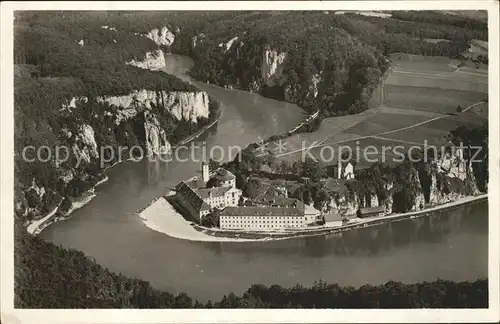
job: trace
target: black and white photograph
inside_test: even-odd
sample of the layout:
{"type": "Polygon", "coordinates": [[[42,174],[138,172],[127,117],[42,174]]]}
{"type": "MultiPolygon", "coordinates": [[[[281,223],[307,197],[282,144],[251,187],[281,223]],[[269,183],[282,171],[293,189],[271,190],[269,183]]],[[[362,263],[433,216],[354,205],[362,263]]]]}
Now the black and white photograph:
{"type": "Polygon", "coordinates": [[[347,1],[181,2],[101,2],[81,4],[48,2],[33,9],[12,2],[2,7],[2,323],[104,322],[92,309],[117,310],[106,321],[119,323],[151,321],[155,311],[174,309],[197,309],[206,313],[173,313],[157,319],[161,322],[208,321],[251,322],[257,313],[261,321],[299,321],[303,313],[311,323],[340,321],[342,310],[354,310],[352,321],[359,321],[364,310],[384,309],[388,312],[364,320],[389,322],[391,310],[462,310],[453,317],[399,313],[399,321],[450,321],[499,320],[498,300],[498,160],[498,1],[444,1],[434,9],[431,1],[419,1],[421,7],[397,1],[377,2],[347,1]],[[82,318],[71,310],[90,309],[82,318]],[[142,309],[127,316],[124,309],[142,309]],[[239,318],[234,309],[247,309],[239,318]]]}

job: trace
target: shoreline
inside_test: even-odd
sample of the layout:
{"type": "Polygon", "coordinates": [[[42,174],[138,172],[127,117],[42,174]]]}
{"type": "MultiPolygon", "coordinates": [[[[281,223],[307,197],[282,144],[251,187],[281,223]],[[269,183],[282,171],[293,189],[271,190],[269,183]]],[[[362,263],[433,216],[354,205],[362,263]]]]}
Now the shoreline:
{"type": "Polygon", "coordinates": [[[213,121],[209,124],[205,126],[195,134],[191,135],[187,138],[172,146],[172,148],[175,148],[181,145],[184,145],[189,143],[200,136],[212,127],[218,122],[220,118],[222,113],[222,110],[219,106],[219,112],[218,110],[217,116],[214,121],[213,121]]]}
{"type": "MultiPolygon", "coordinates": [[[[30,234],[35,235],[39,234],[46,228],[54,223],[66,220],[70,218],[72,213],[81,208],[92,201],[96,196],[95,189],[102,184],[108,181],[109,179],[107,175],[103,173],[104,177],[100,180],[91,188],[75,199],[72,203],[70,209],[60,215],[58,213],[59,208],[62,201],[49,213],[45,216],[37,220],[33,221],[27,225],[26,229],[30,234]]],[[[104,171],[113,166],[119,163],[118,162],[104,169],[104,171]]]]}
{"type": "Polygon", "coordinates": [[[454,201],[434,206],[418,211],[405,213],[401,213],[358,220],[349,224],[333,227],[325,227],[296,231],[257,232],[240,230],[226,230],[206,228],[186,220],[175,209],[167,200],[165,197],[160,197],[152,201],[150,205],[137,214],[145,226],[155,231],[169,236],[174,238],[197,242],[260,242],[329,235],[340,233],[404,220],[430,216],[435,213],[468,205],[468,204],[479,203],[488,199],[488,194],[481,194],[476,196],[468,196],[460,198],[454,201]]]}

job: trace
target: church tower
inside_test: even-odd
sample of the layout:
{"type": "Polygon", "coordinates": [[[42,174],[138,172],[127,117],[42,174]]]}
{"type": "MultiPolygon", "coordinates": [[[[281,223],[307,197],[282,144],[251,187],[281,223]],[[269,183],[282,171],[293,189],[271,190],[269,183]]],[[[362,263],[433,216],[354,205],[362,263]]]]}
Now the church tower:
{"type": "Polygon", "coordinates": [[[202,177],[202,181],[206,183],[209,179],[209,164],[205,162],[202,162],[201,167],[202,177]]]}

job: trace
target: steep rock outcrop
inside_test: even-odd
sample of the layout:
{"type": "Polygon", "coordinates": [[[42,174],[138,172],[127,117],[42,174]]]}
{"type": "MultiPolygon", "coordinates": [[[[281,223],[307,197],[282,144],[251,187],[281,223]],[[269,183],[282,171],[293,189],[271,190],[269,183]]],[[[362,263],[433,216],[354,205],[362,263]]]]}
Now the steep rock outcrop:
{"type": "Polygon", "coordinates": [[[126,64],[135,66],[143,69],[156,70],[164,68],[166,65],[164,53],[162,50],[157,50],[153,52],[147,52],[144,60],[140,61],[133,60],[129,62],[126,63],[126,64]]]}
{"type": "Polygon", "coordinates": [[[147,33],[145,36],[154,41],[157,45],[162,46],[160,45],[167,46],[171,46],[175,39],[175,35],[165,26],[160,29],[154,29],[147,33]]]}
{"type": "Polygon", "coordinates": [[[168,153],[171,149],[171,145],[166,138],[166,134],[163,128],[161,128],[160,124],[155,115],[147,111],[144,114],[145,144],[146,142],[147,155],[160,155],[168,153]]]}
{"type": "Polygon", "coordinates": [[[182,119],[196,123],[200,117],[209,118],[209,98],[207,92],[174,92],[143,90],[138,90],[128,95],[120,96],[108,96],[99,100],[117,108],[122,112],[120,114],[122,119],[126,118],[130,118],[136,115],[139,110],[146,109],[151,110],[153,105],[159,108],[167,110],[171,114],[178,120],[182,119]]]}
{"type": "Polygon", "coordinates": [[[275,79],[280,76],[283,68],[283,65],[287,56],[287,54],[283,52],[281,53],[275,50],[271,50],[270,48],[266,48],[263,53],[261,64],[261,76],[266,85],[270,86],[274,86],[276,84],[275,79]]]}
{"type": "Polygon", "coordinates": [[[323,213],[331,213],[343,215],[347,216],[350,215],[355,215],[357,211],[360,207],[360,203],[359,199],[357,195],[347,196],[343,194],[338,194],[333,197],[323,208],[323,213]]]}
{"type": "Polygon", "coordinates": [[[79,125],[78,133],[76,134],[75,143],[73,147],[73,151],[79,158],[88,163],[90,163],[93,158],[97,158],[99,156],[97,148],[97,144],[95,140],[95,133],[92,127],[86,124],[79,125]]]}
{"type": "Polygon", "coordinates": [[[320,74],[316,74],[312,77],[311,82],[311,86],[309,87],[309,91],[315,99],[318,95],[319,91],[319,84],[322,80],[322,78],[320,74]]]}
{"type": "Polygon", "coordinates": [[[455,148],[454,151],[443,154],[436,159],[431,163],[431,167],[427,171],[427,175],[430,179],[429,197],[428,199],[430,204],[441,204],[449,202],[465,196],[479,194],[479,190],[470,161],[465,160],[463,156],[463,152],[461,148],[455,148]]]}
{"type": "Polygon", "coordinates": [[[217,46],[225,49],[223,50],[226,52],[230,50],[234,42],[238,40],[238,36],[235,36],[226,43],[221,43],[217,46]]]}
{"type": "Polygon", "coordinates": [[[77,105],[81,103],[86,103],[88,102],[88,98],[84,96],[80,96],[78,97],[73,97],[69,100],[66,100],[62,105],[60,111],[64,111],[65,110],[70,111],[75,108],[77,108],[77,105]]]}

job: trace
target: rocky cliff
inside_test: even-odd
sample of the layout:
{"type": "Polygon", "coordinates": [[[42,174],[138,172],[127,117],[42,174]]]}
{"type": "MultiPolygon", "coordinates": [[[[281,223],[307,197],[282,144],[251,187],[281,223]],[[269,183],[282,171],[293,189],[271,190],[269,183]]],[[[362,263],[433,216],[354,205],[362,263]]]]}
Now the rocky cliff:
{"type": "Polygon", "coordinates": [[[137,112],[146,109],[150,110],[154,107],[165,111],[169,113],[178,120],[183,119],[190,122],[197,123],[201,117],[205,118],[209,118],[209,98],[207,92],[187,92],[175,91],[171,92],[165,91],[137,90],[127,95],[119,96],[106,96],[97,100],[104,102],[113,107],[117,108],[119,113],[118,118],[129,118],[135,116],[137,112]]]}
{"type": "Polygon", "coordinates": [[[157,50],[153,52],[147,52],[143,61],[135,60],[128,62],[126,64],[135,66],[140,68],[152,70],[158,70],[164,68],[166,65],[164,53],[162,50],[157,50]]]}
{"type": "Polygon", "coordinates": [[[147,37],[154,41],[157,45],[162,46],[171,46],[175,39],[175,35],[165,26],[160,29],[157,28],[150,31],[146,34],[146,38],[147,37]]]}
{"type": "Polygon", "coordinates": [[[261,75],[262,79],[267,86],[273,86],[277,84],[276,80],[281,74],[285,60],[287,56],[287,53],[279,53],[278,51],[270,49],[269,47],[266,47],[262,54],[261,65],[260,67],[261,71],[261,75]]]}
{"type": "Polygon", "coordinates": [[[24,187],[21,185],[16,194],[16,213],[23,221],[40,219],[46,216],[61,217],[67,214],[74,206],[79,197],[91,191],[93,187],[105,178],[102,170],[116,163],[132,157],[131,152],[126,150],[134,146],[143,147],[142,157],[165,154],[171,150],[170,137],[175,126],[180,125],[183,135],[188,136],[187,124],[192,131],[203,126],[198,124],[211,116],[209,108],[210,99],[205,92],[139,90],[123,96],[104,96],[95,98],[75,97],[63,100],[59,112],[65,123],[58,132],[53,133],[60,146],[67,149],[68,156],[62,154],[59,159],[54,159],[53,164],[36,161],[23,167],[34,168],[35,175],[29,186],[24,187]],[[44,177],[53,173],[54,178],[48,182],[44,177]],[[39,168],[47,170],[40,174],[39,168]],[[57,212],[50,214],[58,206],[57,212]]]}
{"type": "Polygon", "coordinates": [[[167,139],[165,131],[161,126],[158,120],[155,115],[148,111],[144,112],[144,120],[145,138],[147,153],[149,155],[162,155],[168,153],[171,149],[171,145],[167,139]]]}
{"type": "Polygon", "coordinates": [[[398,181],[390,180],[388,176],[385,177],[383,188],[376,193],[361,194],[362,181],[356,180],[350,182],[358,184],[354,186],[345,185],[342,191],[330,195],[330,197],[322,207],[324,213],[338,213],[342,215],[355,215],[358,209],[365,207],[385,206],[386,213],[401,212],[401,208],[407,211],[418,211],[429,205],[438,205],[454,201],[460,198],[480,193],[474,175],[471,163],[465,160],[461,151],[456,151],[452,154],[448,153],[426,163],[420,163],[411,168],[403,187],[398,181]],[[400,209],[394,211],[394,205],[400,209]],[[412,201],[404,201],[410,199],[412,201]]]}
{"type": "Polygon", "coordinates": [[[462,149],[456,149],[455,151],[446,153],[431,163],[431,167],[423,171],[421,177],[426,177],[430,182],[427,201],[431,204],[440,204],[449,202],[468,195],[474,195],[480,193],[473,171],[471,162],[464,159],[462,149]]]}

